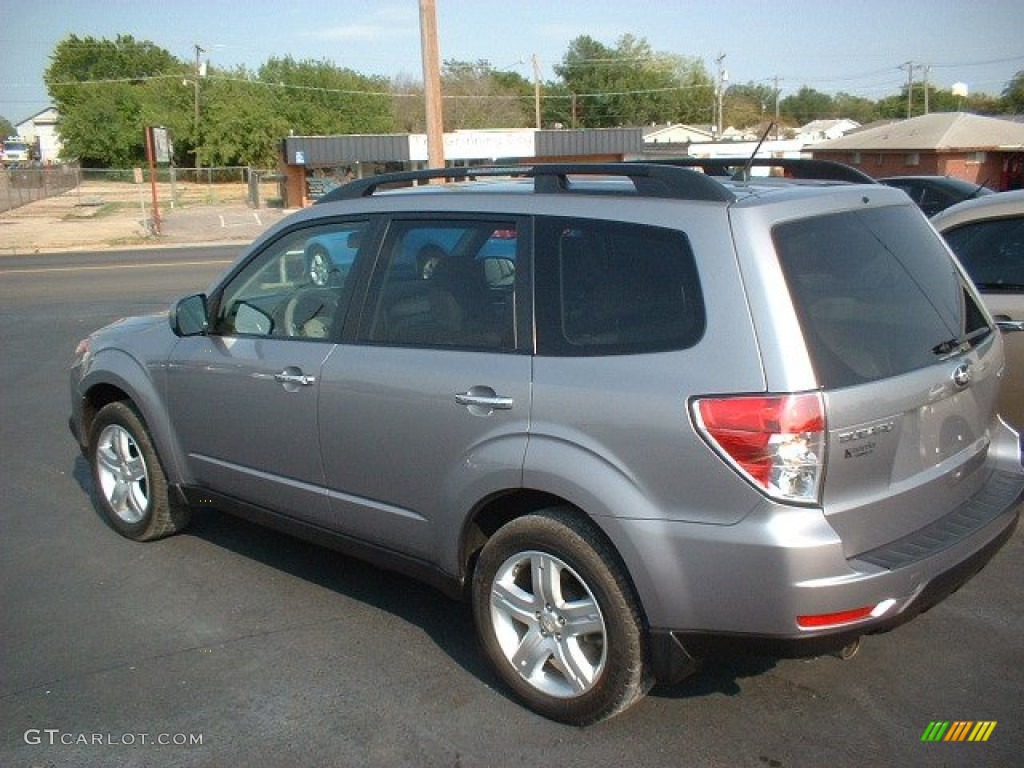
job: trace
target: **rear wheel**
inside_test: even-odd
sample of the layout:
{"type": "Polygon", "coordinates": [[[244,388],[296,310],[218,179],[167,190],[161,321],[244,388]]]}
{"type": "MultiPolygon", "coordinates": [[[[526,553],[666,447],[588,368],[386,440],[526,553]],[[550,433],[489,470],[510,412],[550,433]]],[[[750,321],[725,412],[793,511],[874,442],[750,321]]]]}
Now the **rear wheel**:
{"type": "Polygon", "coordinates": [[[172,507],[168,495],[166,479],[145,425],[132,407],[123,402],[113,402],[103,407],[96,416],[90,432],[89,459],[95,488],[100,506],[109,523],[125,537],[139,541],[153,540],[175,533],[188,523],[188,511],[172,507]]]}
{"type": "Polygon", "coordinates": [[[580,522],[565,509],[551,509],[514,520],[499,530],[485,545],[477,562],[473,583],[474,614],[483,647],[501,677],[529,707],[548,718],[575,725],[589,724],[614,715],[644,695],[652,683],[647,662],[644,624],[632,590],[608,544],[588,525],[580,522]]]}

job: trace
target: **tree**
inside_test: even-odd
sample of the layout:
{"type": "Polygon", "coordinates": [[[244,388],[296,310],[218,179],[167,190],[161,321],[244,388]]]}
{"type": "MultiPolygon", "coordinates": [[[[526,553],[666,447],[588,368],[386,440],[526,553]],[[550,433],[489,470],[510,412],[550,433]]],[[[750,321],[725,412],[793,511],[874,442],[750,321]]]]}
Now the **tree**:
{"type": "Polygon", "coordinates": [[[1002,93],[1003,105],[1003,112],[1010,114],[1018,114],[1024,112],[1024,70],[1019,70],[1007,85],[1002,93]]]}
{"type": "Polygon", "coordinates": [[[807,86],[802,86],[796,94],[788,96],[780,102],[780,112],[792,121],[794,125],[801,126],[816,119],[827,119],[837,117],[834,100],[830,95],[821,92],[807,86]]]}
{"type": "Polygon", "coordinates": [[[201,159],[207,164],[213,166],[247,165],[264,168],[276,166],[279,145],[282,137],[288,134],[289,126],[287,119],[277,107],[277,97],[272,88],[255,82],[247,69],[239,68],[229,72],[220,73],[214,70],[203,85],[201,159]]]}
{"type": "Polygon", "coordinates": [[[637,126],[654,122],[691,122],[709,114],[713,99],[713,83],[699,60],[653,52],[646,40],[626,34],[621,37],[614,48],[608,47],[588,36],[581,36],[572,41],[560,64],[555,69],[575,103],[573,124],[585,127],[637,126]]]}
{"type": "Polygon", "coordinates": [[[723,107],[725,116],[725,123],[739,128],[755,126],[774,119],[775,113],[775,89],[769,85],[750,83],[730,86],[725,94],[723,107]]]}
{"type": "Polygon", "coordinates": [[[486,59],[473,62],[446,60],[441,70],[443,101],[444,130],[527,127],[532,124],[533,89],[529,82],[516,73],[498,73],[486,59]]]}
{"type": "Polygon", "coordinates": [[[877,104],[873,101],[864,97],[857,96],[843,92],[834,94],[833,101],[835,117],[840,119],[844,118],[852,120],[865,125],[878,119],[877,104]]]}
{"type": "Polygon", "coordinates": [[[169,125],[180,111],[180,105],[168,100],[168,84],[180,81],[189,69],[165,50],[151,43],[120,35],[114,41],[71,35],[57,44],[44,77],[49,93],[61,116],[62,155],[77,158],[85,165],[110,165],[125,167],[140,164],[145,159],[144,126],[153,124],[169,125]]]}
{"type": "Polygon", "coordinates": [[[10,136],[16,135],[16,129],[12,123],[4,117],[0,116],[0,139],[10,136]]]}
{"type": "Polygon", "coordinates": [[[296,60],[287,55],[283,58],[271,58],[261,66],[258,72],[258,82],[274,90],[273,103],[285,120],[289,131],[304,135],[319,135],[381,133],[391,131],[393,120],[389,82],[384,78],[364,76],[349,69],[339,68],[326,61],[296,60]]]}

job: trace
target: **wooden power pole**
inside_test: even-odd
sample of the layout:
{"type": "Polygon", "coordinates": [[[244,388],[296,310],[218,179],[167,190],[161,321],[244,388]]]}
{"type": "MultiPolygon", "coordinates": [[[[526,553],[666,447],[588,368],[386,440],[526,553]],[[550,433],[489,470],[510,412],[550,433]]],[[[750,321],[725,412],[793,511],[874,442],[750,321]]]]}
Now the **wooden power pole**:
{"type": "Polygon", "coordinates": [[[419,0],[420,16],[422,66],[423,70],[426,113],[426,130],[429,168],[443,168],[445,164],[443,136],[443,119],[440,74],[440,58],[438,42],[436,16],[436,0],[419,0]]]}

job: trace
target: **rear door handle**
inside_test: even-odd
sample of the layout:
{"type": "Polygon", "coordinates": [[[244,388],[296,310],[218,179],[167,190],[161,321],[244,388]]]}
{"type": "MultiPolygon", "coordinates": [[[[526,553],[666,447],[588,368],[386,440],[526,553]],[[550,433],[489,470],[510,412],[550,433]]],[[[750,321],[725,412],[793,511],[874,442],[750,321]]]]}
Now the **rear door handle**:
{"type": "Polygon", "coordinates": [[[455,394],[455,402],[460,405],[468,406],[472,412],[477,413],[484,412],[488,413],[494,410],[511,410],[514,405],[514,398],[497,395],[490,387],[473,387],[468,392],[455,394]]]}
{"type": "Polygon", "coordinates": [[[301,386],[312,386],[316,381],[316,377],[304,374],[300,369],[294,367],[290,367],[274,375],[275,381],[285,385],[285,388],[301,386]]]}

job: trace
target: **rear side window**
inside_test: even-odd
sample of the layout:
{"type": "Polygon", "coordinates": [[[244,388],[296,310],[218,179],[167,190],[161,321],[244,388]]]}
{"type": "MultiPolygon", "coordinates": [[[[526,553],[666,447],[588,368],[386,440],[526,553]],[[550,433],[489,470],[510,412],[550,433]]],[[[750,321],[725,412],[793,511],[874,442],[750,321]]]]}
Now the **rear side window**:
{"type": "Polygon", "coordinates": [[[630,354],[688,348],[697,342],[703,333],[705,322],[704,305],[691,248],[683,232],[627,223],[551,217],[538,218],[535,232],[537,341],[539,354],[572,356],[630,354]]]}
{"type": "Polygon", "coordinates": [[[944,248],[924,219],[903,208],[883,208],[823,216],[778,225],[773,232],[774,242],[821,386],[837,388],[894,376],[924,367],[980,341],[991,333],[983,313],[966,287],[944,248]]]}
{"type": "Polygon", "coordinates": [[[407,346],[452,347],[494,351],[512,351],[515,347],[515,296],[518,235],[516,222],[487,219],[460,221],[393,221],[384,243],[380,273],[374,280],[375,304],[368,333],[369,340],[378,343],[407,346]]]}

